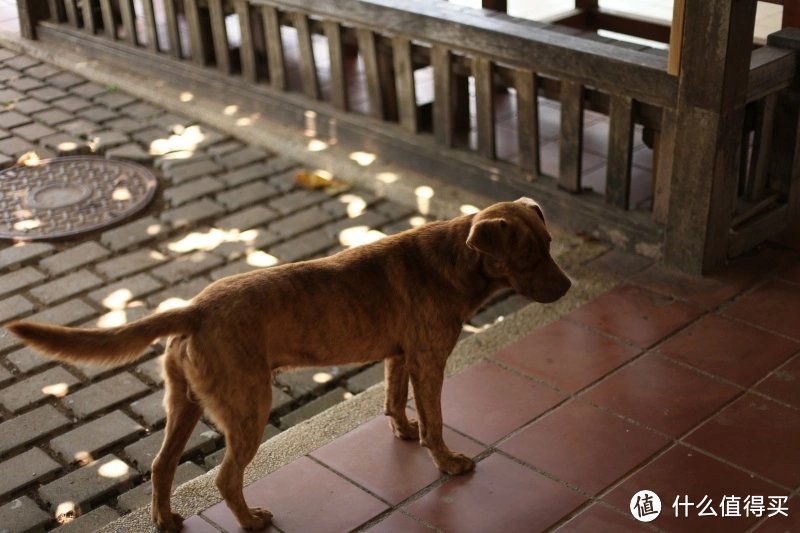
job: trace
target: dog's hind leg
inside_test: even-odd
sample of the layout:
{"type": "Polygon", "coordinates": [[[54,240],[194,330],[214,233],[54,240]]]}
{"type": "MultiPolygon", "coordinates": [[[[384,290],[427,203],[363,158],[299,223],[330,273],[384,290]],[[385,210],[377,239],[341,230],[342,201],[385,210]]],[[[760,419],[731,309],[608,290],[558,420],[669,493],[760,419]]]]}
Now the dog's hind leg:
{"type": "Polygon", "coordinates": [[[183,520],[181,516],[172,512],[170,504],[170,493],[176,469],[185,446],[202,412],[202,406],[191,396],[191,390],[181,366],[181,351],[185,349],[185,342],[173,337],[169,342],[165,353],[164,368],[164,375],[166,391],[164,403],[167,417],[165,436],[162,446],[152,465],[152,519],[158,528],[167,531],[179,531],[183,520]]]}
{"type": "Polygon", "coordinates": [[[226,503],[243,529],[258,530],[265,528],[270,523],[272,514],[263,508],[249,508],[243,496],[243,476],[246,467],[254,457],[260,443],[260,439],[269,417],[271,401],[271,388],[268,384],[245,386],[240,394],[245,394],[252,400],[244,404],[237,402],[221,402],[214,405],[214,417],[223,427],[226,438],[226,452],[219,472],[216,478],[216,483],[226,503]],[[247,411],[236,410],[245,406],[247,411]]]}
{"type": "Polygon", "coordinates": [[[408,399],[408,386],[409,376],[406,366],[405,358],[401,356],[389,357],[384,360],[384,368],[386,395],[385,400],[385,415],[389,417],[389,422],[395,436],[404,439],[416,440],[420,438],[418,423],[407,418],[406,411],[406,403],[408,399]]]}

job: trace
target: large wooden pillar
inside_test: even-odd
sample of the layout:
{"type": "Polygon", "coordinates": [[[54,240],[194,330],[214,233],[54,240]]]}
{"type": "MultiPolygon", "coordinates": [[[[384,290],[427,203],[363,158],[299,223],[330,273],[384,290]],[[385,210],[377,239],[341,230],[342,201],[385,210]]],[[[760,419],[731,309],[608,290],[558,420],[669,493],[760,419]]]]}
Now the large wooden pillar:
{"type": "Polygon", "coordinates": [[[665,259],[667,263],[689,272],[700,273],[714,269],[725,262],[727,245],[739,167],[746,91],[757,0],[686,0],[684,33],[681,45],[679,83],[670,196],[665,239],[665,259]]]}

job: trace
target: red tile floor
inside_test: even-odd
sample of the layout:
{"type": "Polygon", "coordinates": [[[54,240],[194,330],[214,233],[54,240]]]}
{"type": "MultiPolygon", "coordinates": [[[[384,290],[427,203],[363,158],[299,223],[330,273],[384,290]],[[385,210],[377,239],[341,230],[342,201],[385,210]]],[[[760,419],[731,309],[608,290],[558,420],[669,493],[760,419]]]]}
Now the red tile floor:
{"type": "MultiPolygon", "coordinates": [[[[271,531],[302,532],[350,531],[409,532],[438,530],[458,532],[532,532],[548,530],[598,532],[645,531],[800,531],[800,247],[791,242],[738,261],[713,277],[690,278],[653,265],[558,321],[538,330],[444,382],[443,403],[447,443],[477,460],[475,473],[454,477],[439,474],[418,444],[395,439],[381,416],[248,486],[245,494],[251,505],[269,508],[276,514],[271,531]],[[635,521],[630,510],[632,495],[646,488],[661,497],[662,513],[648,524],[635,521]]],[[[240,531],[223,502],[187,520],[186,531],[240,531]]]]}

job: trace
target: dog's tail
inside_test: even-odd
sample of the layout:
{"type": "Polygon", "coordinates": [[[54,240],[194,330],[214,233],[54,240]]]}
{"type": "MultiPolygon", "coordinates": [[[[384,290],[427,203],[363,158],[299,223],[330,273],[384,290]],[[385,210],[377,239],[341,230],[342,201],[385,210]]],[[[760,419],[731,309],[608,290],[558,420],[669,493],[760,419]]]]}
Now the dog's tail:
{"type": "Polygon", "coordinates": [[[10,331],[28,344],[53,358],[72,363],[84,363],[109,366],[117,366],[137,360],[151,343],[157,339],[172,334],[190,334],[196,321],[197,310],[192,306],[153,314],[136,321],[118,327],[85,329],[21,321],[14,322],[4,326],[10,331]]]}

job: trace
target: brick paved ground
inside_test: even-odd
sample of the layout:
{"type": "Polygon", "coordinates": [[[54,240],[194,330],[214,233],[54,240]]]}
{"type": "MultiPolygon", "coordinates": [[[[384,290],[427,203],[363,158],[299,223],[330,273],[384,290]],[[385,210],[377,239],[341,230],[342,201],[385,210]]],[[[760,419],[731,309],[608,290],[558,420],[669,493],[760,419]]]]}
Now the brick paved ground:
{"type": "MultiPolygon", "coordinates": [[[[0,324],[22,317],[62,324],[100,326],[136,319],[166,303],[189,299],[214,279],[273,264],[327,255],[343,248],[342,236],[352,242],[374,230],[389,234],[425,221],[419,214],[356,188],[334,196],[300,188],[294,182],[303,162],[244,144],[211,128],[169,113],[111,87],[103,87],[27,57],[0,49],[0,165],[7,166],[32,148],[43,157],[90,153],[137,161],[152,167],[160,182],[157,198],[142,214],[115,227],[72,240],[19,244],[0,242],[0,324]]],[[[85,516],[60,530],[88,531],[148,502],[150,463],[161,442],[164,422],[162,381],[159,372],[160,347],[154,347],[143,360],[127,367],[112,369],[60,365],[41,357],[3,333],[0,344],[0,530],[11,532],[54,528],[59,504],[69,500],[85,516]]],[[[382,368],[374,365],[315,369],[277,375],[274,385],[272,418],[264,439],[382,380],[382,368]]],[[[225,442],[208,420],[198,425],[184,455],[177,482],[184,482],[220,462],[225,442]]],[[[519,297],[502,297],[475,317],[468,330],[484,327],[525,304],[519,297]]]]}

